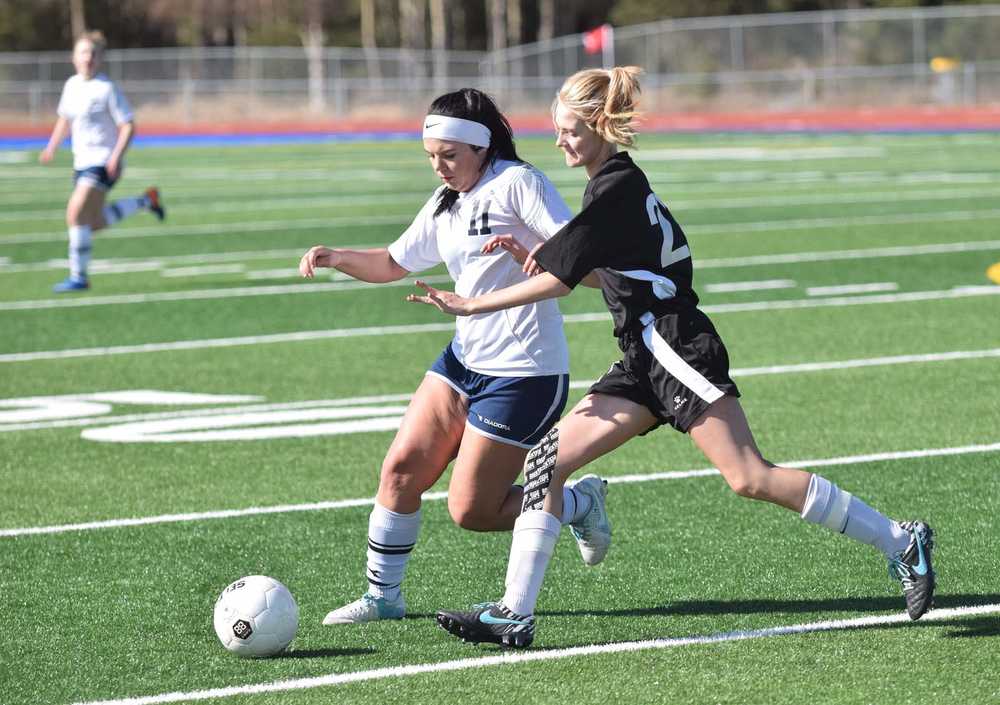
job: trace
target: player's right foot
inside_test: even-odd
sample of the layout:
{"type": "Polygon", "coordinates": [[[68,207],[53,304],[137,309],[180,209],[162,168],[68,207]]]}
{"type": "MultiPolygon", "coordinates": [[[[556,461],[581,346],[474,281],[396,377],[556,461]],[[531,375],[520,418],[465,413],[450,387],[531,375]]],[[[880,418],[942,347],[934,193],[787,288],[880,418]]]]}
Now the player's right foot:
{"type": "Polygon", "coordinates": [[[901,581],[904,593],[908,615],[914,620],[918,619],[933,605],[933,595],[936,584],[935,575],[931,561],[931,551],[933,547],[933,531],[926,523],[919,521],[901,522],[900,526],[911,534],[910,542],[905,550],[897,554],[889,560],[889,575],[901,581]]]}
{"type": "Polygon", "coordinates": [[[355,601],[328,613],[323,621],[323,625],[344,624],[354,624],[393,619],[403,619],[406,610],[405,601],[401,593],[396,600],[390,600],[365,593],[361,598],[355,601]]]}
{"type": "Polygon", "coordinates": [[[165,210],[160,201],[159,191],[157,187],[149,187],[144,194],[148,203],[148,209],[157,216],[159,221],[163,221],[165,218],[165,210]]]}
{"type": "Polygon", "coordinates": [[[472,611],[438,611],[437,622],[445,630],[466,642],[475,643],[492,643],[511,648],[527,648],[533,641],[535,621],[533,616],[522,616],[511,611],[500,602],[474,605],[472,611]]]}
{"type": "Polygon", "coordinates": [[[87,290],[89,287],[89,281],[84,277],[76,277],[70,276],[53,287],[53,291],[57,293],[62,293],[87,290]]]}
{"type": "Polygon", "coordinates": [[[570,525],[571,531],[576,541],[585,565],[594,566],[603,561],[610,547],[612,532],[606,509],[607,482],[595,475],[591,474],[585,476],[573,486],[574,490],[592,498],[591,508],[581,520],[570,525]]]}

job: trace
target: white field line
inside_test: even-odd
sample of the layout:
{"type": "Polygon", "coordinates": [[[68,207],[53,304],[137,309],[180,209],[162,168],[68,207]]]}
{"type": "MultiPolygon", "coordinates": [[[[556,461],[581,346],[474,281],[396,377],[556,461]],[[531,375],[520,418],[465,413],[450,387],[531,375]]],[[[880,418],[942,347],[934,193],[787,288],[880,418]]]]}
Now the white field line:
{"type": "MultiPolygon", "coordinates": [[[[178,341],[119,346],[0,354],[0,364],[6,363],[112,355],[244,346],[370,336],[403,335],[454,330],[454,323],[450,321],[440,323],[366,327],[322,330],[254,336],[178,341]]],[[[700,307],[705,313],[732,313],[862,305],[918,302],[1000,295],[1000,286],[990,285],[962,287],[941,291],[908,292],[900,294],[868,295],[822,298],[769,301],[709,305],[700,307]]],[[[571,324],[610,321],[607,311],[564,315],[564,323],[571,324]]],[[[312,287],[332,287],[336,285],[311,284],[312,287]]]]}
{"type": "Polygon", "coordinates": [[[808,287],[805,293],[809,296],[824,296],[869,293],[896,291],[900,288],[896,282],[874,282],[863,284],[849,284],[833,286],[828,286],[808,287]]]}
{"type": "MultiPolygon", "coordinates": [[[[813,193],[798,195],[737,197],[733,198],[668,198],[665,205],[676,211],[719,210],[807,205],[840,205],[849,204],[945,201],[949,200],[996,199],[1000,196],[1000,190],[993,188],[942,190],[918,190],[903,192],[869,191],[861,193],[813,193]]],[[[433,189],[423,189],[418,191],[397,191],[390,195],[359,194],[353,195],[319,195],[311,197],[294,197],[247,200],[246,193],[231,200],[218,200],[210,204],[202,204],[188,208],[201,214],[240,213],[281,210],[335,209],[339,207],[380,206],[398,204],[423,204],[433,189]]],[[[64,217],[64,209],[47,208],[3,212],[0,216],[0,222],[37,221],[58,221],[64,217]]]]}
{"type": "MultiPolygon", "coordinates": [[[[697,636],[662,638],[639,641],[598,644],[566,648],[503,653],[496,655],[439,662],[396,666],[262,683],[98,701],[79,702],[74,705],[153,705],[268,693],[295,691],[435,673],[451,672],[593,656],[658,650],[832,631],[859,629],[897,624],[906,624],[910,621],[906,613],[897,613],[785,625],[752,630],[740,630],[697,636]]],[[[931,610],[922,617],[922,623],[951,620],[966,617],[1000,613],[1000,604],[981,605],[931,610]]]]}
{"type": "MultiPolygon", "coordinates": [[[[278,403],[268,403],[122,415],[106,415],[10,423],[0,423],[0,433],[153,421],[237,413],[262,413],[294,410],[351,407],[372,404],[407,402],[413,397],[410,393],[278,403]]],[[[854,369],[879,366],[896,366],[906,364],[921,364],[1000,357],[1000,348],[980,350],[886,356],[881,357],[741,368],[731,368],[730,375],[739,379],[755,376],[805,373],[854,369]]],[[[570,389],[587,389],[595,380],[577,380],[570,383],[570,389]]],[[[85,395],[89,400],[95,395],[85,395]]]]}
{"type": "MultiPolygon", "coordinates": [[[[903,257],[1000,250],[1000,240],[985,240],[919,245],[865,248],[846,250],[813,251],[725,258],[697,258],[696,265],[697,269],[714,268],[727,268],[875,258],[903,257]]],[[[155,258],[121,258],[92,260],[91,269],[96,272],[112,272],[119,268],[140,271],[179,265],[199,265],[211,263],[241,263],[258,260],[288,259],[292,261],[290,268],[294,269],[304,250],[292,249],[164,256],[155,258]]],[[[15,264],[4,264],[10,258],[0,258],[0,274],[30,271],[64,270],[68,264],[65,259],[15,264]]],[[[341,246],[347,249],[366,249],[382,247],[385,243],[366,243],[341,246]]]]}
{"type": "MultiPolygon", "coordinates": [[[[40,535],[151,525],[168,524],[296,512],[307,512],[367,506],[373,505],[374,498],[357,498],[332,501],[173,514],[46,526],[0,529],[0,538],[40,535]]],[[[787,467],[820,467],[865,464],[888,461],[996,452],[1000,451],[1000,441],[989,444],[890,452],[817,459],[782,461],[777,464],[787,467]]],[[[610,484],[685,479],[718,475],[718,470],[712,466],[708,468],[605,477],[610,484]]],[[[422,497],[424,501],[437,501],[447,498],[447,491],[427,492],[422,497]]]]}
{"type": "MultiPolygon", "coordinates": [[[[347,291],[380,287],[414,287],[412,279],[408,278],[397,281],[377,284],[357,280],[326,282],[305,282],[298,284],[238,287],[138,294],[129,294],[74,298],[29,300],[0,303],[0,311],[11,310],[33,310],[147,303],[170,301],[182,301],[237,298],[308,293],[347,291]]],[[[447,275],[431,275],[420,278],[430,283],[450,283],[454,281],[447,275]]],[[[193,272],[188,270],[182,276],[192,276],[193,272]]],[[[231,267],[240,265],[226,265],[231,267]]]]}
{"type": "MultiPolygon", "coordinates": [[[[221,235],[232,233],[241,234],[272,231],[286,233],[290,230],[356,228],[379,225],[406,225],[413,220],[412,212],[404,215],[362,215],[319,218],[245,221],[221,224],[207,224],[180,226],[146,226],[101,232],[101,240],[134,238],[221,235]]],[[[871,226],[934,222],[1000,219],[1000,209],[973,209],[919,213],[910,212],[898,214],[757,221],[733,223],[697,224],[685,226],[685,232],[695,235],[830,228],[871,226]]],[[[0,246],[26,243],[61,242],[66,239],[65,231],[49,231],[0,236],[0,246]]]]}

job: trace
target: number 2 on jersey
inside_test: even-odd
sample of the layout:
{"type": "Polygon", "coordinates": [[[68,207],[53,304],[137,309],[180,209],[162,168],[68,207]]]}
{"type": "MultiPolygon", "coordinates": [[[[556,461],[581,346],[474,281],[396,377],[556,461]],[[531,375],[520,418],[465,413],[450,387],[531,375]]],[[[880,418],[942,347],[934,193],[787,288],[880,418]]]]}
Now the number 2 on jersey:
{"type": "Polygon", "coordinates": [[[689,246],[685,244],[675,250],[673,249],[674,241],[674,233],[671,223],[665,216],[665,207],[652,191],[646,198],[646,210],[649,217],[650,225],[659,225],[663,239],[661,251],[661,266],[665,268],[691,256],[689,246]]]}

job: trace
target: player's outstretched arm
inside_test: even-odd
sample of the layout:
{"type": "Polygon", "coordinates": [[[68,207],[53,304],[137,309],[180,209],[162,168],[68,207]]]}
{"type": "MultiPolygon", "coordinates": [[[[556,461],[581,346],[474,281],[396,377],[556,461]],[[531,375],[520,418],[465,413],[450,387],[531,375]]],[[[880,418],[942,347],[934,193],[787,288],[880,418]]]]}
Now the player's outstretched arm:
{"type": "Polygon", "coordinates": [[[491,312],[528,304],[546,299],[564,296],[573,291],[550,273],[542,273],[518,284],[473,298],[466,298],[454,293],[437,289],[417,279],[416,284],[427,293],[423,296],[412,294],[407,296],[406,301],[432,305],[445,313],[457,316],[463,316],[491,312]]]}
{"type": "Polygon", "coordinates": [[[396,263],[386,248],[381,248],[362,250],[336,249],[319,245],[313,247],[304,254],[299,263],[299,270],[302,277],[313,278],[317,268],[334,268],[356,279],[372,283],[382,283],[396,281],[408,276],[410,272],[396,263]]]}
{"type": "Polygon", "coordinates": [[[57,120],[53,128],[49,141],[46,146],[39,155],[39,161],[42,163],[47,163],[51,161],[59,147],[70,131],[70,126],[67,119],[60,116],[57,120]]]}

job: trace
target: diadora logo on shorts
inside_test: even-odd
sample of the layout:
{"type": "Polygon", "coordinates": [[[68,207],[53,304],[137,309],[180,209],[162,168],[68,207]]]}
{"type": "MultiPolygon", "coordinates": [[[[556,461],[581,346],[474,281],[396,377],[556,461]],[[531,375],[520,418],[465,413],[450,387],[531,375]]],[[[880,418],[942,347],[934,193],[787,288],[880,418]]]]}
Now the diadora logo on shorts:
{"type": "Polygon", "coordinates": [[[485,417],[479,414],[477,414],[478,419],[483,423],[492,427],[506,431],[510,431],[511,429],[509,426],[485,417]]]}
{"type": "Polygon", "coordinates": [[[687,397],[682,398],[680,395],[676,395],[673,399],[674,405],[674,410],[677,410],[688,401],[687,397]]]}

